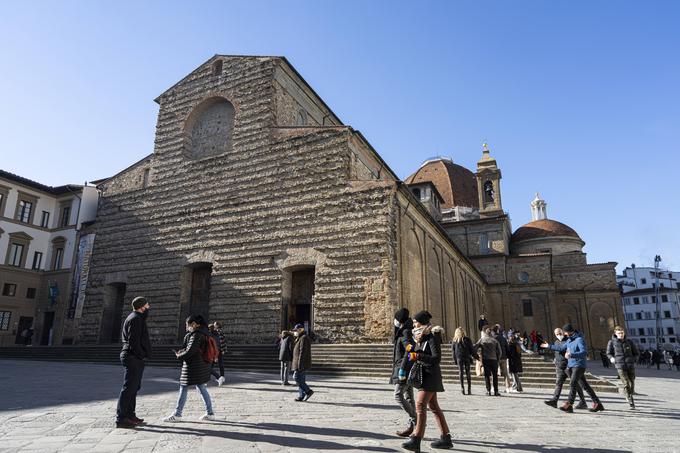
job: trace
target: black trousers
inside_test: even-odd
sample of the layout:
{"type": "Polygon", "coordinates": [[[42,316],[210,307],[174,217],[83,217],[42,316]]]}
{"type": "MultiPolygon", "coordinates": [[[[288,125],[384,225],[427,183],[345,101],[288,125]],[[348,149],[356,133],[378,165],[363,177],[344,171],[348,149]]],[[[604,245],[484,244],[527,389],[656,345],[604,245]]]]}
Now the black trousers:
{"type": "Polygon", "coordinates": [[[460,384],[463,389],[464,387],[464,374],[467,379],[467,385],[469,389],[471,385],[471,379],[470,362],[466,362],[461,360],[458,364],[459,376],[460,384]]]}
{"type": "Polygon", "coordinates": [[[581,367],[574,367],[569,369],[571,374],[570,375],[570,388],[568,400],[570,404],[574,403],[577,391],[580,386],[590,397],[593,403],[600,403],[599,399],[593,390],[587,382],[585,378],[585,373],[586,369],[581,367]]]}
{"type": "Polygon", "coordinates": [[[136,397],[138,392],[141,388],[141,383],[145,364],[144,361],[131,354],[121,354],[121,362],[125,368],[124,377],[124,382],[120,394],[117,407],[117,421],[121,421],[126,418],[136,417],[136,397]]]}
{"type": "Polygon", "coordinates": [[[219,375],[214,369],[214,365],[216,364],[211,364],[211,373],[216,379],[224,376],[224,372],[223,355],[221,352],[218,357],[218,361],[217,362],[219,369],[219,375]]]}
{"type": "MultiPolygon", "coordinates": [[[[554,401],[558,401],[563,388],[563,386],[567,378],[570,377],[571,369],[565,368],[560,368],[556,367],[556,381],[554,393],[552,398],[554,401]]],[[[576,390],[578,394],[580,401],[585,401],[583,391],[579,384],[576,390]]]]}
{"type": "Polygon", "coordinates": [[[485,381],[487,392],[491,392],[491,379],[493,383],[493,388],[494,394],[498,394],[498,361],[494,360],[483,360],[482,363],[483,364],[485,381]]]}

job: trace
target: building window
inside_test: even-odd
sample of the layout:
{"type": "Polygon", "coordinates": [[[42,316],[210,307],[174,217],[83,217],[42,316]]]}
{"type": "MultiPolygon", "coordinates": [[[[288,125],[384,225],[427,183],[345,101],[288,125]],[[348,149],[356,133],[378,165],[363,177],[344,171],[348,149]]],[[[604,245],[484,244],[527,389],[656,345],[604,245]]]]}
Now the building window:
{"type": "Polygon", "coordinates": [[[529,281],[529,275],[528,273],[523,271],[518,274],[518,278],[520,282],[524,283],[528,283],[529,281]]]}
{"type": "Polygon", "coordinates": [[[12,283],[5,283],[3,286],[3,290],[2,295],[5,296],[14,297],[16,294],[17,285],[12,283]]]}
{"type": "Polygon", "coordinates": [[[662,281],[660,284],[661,289],[662,288],[666,287],[665,286],[665,285],[662,281]]]}
{"type": "Polygon", "coordinates": [[[647,296],[643,296],[642,299],[642,303],[645,304],[649,303],[649,298],[647,296]]]}
{"type": "Polygon", "coordinates": [[[643,285],[647,283],[647,282],[646,278],[641,278],[641,284],[643,284],[643,285]]]}
{"type": "Polygon", "coordinates": [[[645,334],[644,328],[638,328],[638,335],[641,336],[645,334]]]}
{"type": "Polygon", "coordinates": [[[635,312],[635,319],[637,320],[641,320],[642,318],[642,314],[641,312],[637,312],[636,314],[635,312]]]}
{"type": "Polygon", "coordinates": [[[653,304],[654,302],[654,305],[657,301],[657,300],[656,296],[652,296],[651,299],[653,304]]]}
{"type": "Polygon", "coordinates": [[[19,210],[17,216],[17,220],[25,223],[29,223],[31,216],[33,208],[33,203],[29,201],[23,200],[19,200],[19,210]]]}
{"type": "Polygon", "coordinates": [[[638,297],[634,297],[633,299],[633,303],[636,305],[640,304],[640,299],[638,297]]]}
{"type": "Polygon", "coordinates": [[[70,224],[71,206],[72,201],[70,201],[60,203],[59,213],[59,224],[58,222],[59,227],[65,227],[70,224]]]}
{"type": "Polygon", "coordinates": [[[664,318],[670,318],[671,316],[671,312],[669,311],[664,311],[664,318]]]}
{"type": "Polygon", "coordinates": [[[5,207],[9,192],[10,188],[5,186],[0,186],[0,217],[4,217],[5,211],[5,207]]]}
{"type": "Polygon", "coordinates": [[[670,343],[676,343],[676,338],[674,337],[670,337],[669,340],[670,343]]]}
{"type": "Polygon", "coordinates": [[[35,299],[36,295],[36,288],[27,288],[26,294],[26,298],[29,299],[35,299]]]}
{"type": "Polygon", "coordinates": [[[672,327],[667,327],[667,334],[670,335],[674,335],[674,328],[672,327]]]}
{"type": "Polygon", "coordinates": [[[9,257],[7,263],[8,265],[17,267],[21,266],[21,260],[23,255],[24,245],[15,243],[10,243],[9,257]]]}
{"type": "Polygon", "coordinates": [[[532,300],[528,299],[523,299],[522,302],[523,312],[523,316],[526,317],[532,317],[533,315],[533,311],[532,300]]]}
{"type": "Polygon", "coordinates": [[[644,315],[645,319],[652,319],[652,313],[650,312],[644,312],[644,315]]]}
{"type": "Polygon", "coordinates": [[[486,233],[481,233],[479,239],[479,243],[480,253],[484,254],[489,252],[489,245],[488,234],[486,233]]]}
{"type": "Polygon", "coordinates": [[[62,268],[63,260],[63,255],[64,249],[62,248],[56,248],[55,250],[55,254],[52,268],[54,269],[52,270],[58,270],[62,268]]]}
{"type": "Polygon", "coordinates": [[[42,211],[41,223],[41,227],[45,228],[49,228],[49,221],[50,213],[47,211],[42,211]]]}
{"type": "Polygon", "coordinates": [[[41,265],[43,254],[42,252],[35,251],[32,265],[32,269],[35,270],[39,270],[41,267],[41,265]]]}
{"type": "Polygon", "coordinates": [[[143,188],[147,188],[149,184],[149,179],[150,169],[146,168],[143,173],[143,177],[142,186],[143,188]]]}
{"type": "Polygon", "coordinates": [[[0,330],[9,330],[11,314],[11,312],[7,311],[0,311],[0,330]]]}
{"type": "Polygon", "coordinates": [[[666,295],[662,295],[661,297],[661,301],[664,302],[668,302],[668,296],[666,295]]]}
{"type": "Polygon", "coordinates": [[[625,316],[626,320],[633,320],[633,314],[631,313],[626,313],[625,316]]]}
{"type": "Polygon", "coordinates": [[[647,328],[647,335],[654,335],[654,328],[647,328]]]}
{"type": "Polygon", "coordinates": [[[415,197],[420,200],[421,198],[421,192],[419,188],[414,188],[412,191],[415,197]]]}
{"type": "Polygon", "coordinates": [[[646,339],[645,338],[641,338],[640,341],[640,343],[646,343],[646,339]]]}

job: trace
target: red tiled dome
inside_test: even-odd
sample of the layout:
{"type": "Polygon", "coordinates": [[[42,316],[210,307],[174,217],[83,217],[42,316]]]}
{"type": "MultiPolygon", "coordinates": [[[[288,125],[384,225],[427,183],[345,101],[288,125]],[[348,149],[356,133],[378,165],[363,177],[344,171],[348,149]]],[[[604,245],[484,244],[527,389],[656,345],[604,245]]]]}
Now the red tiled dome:
{"type": "Polygon", "coordinates": [[[511,238],[512,242],[522,241],[532,239],[544,238],[562,236],[575,237],[573,238],[581,239],[575,230],[568,226],[558,221],[547,219],[530,222],[519,228],[514,232],[511,238]]]}
{"type": "Polygon", "coordinates": [[[419,183],[429,181],[433,183],[444,199],[443,208],[452,208],[456,206],[479,208],[476,175],[469,170],[461,166],[454,163],[448,159],[437,159],[429,161],[424,164],[413,174],[407,178],[405,182],[409,184],[419,183]]]}

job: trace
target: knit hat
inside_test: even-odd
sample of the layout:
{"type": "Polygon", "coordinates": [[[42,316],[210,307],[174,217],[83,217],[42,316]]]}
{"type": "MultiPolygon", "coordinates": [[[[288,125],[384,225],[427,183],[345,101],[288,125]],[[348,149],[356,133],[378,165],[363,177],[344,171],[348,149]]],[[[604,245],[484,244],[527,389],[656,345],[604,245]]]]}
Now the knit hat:
{"type": "Polygon", "coordinates": [[[132,309],[137,310],[141,308],[148,303],[145,297],[138,296],[140,297],[135,297],[132,302],[132,309]]]}
{"type": "Polygon", "coordinates": [[[567,332],[569,333],[574,332],[574,330],[571,324],[569,322],[562,327],[563,332],[567,332]]]}
{"type": "Polygon", "coordinates": [[[302,324],[296,324],[293,328],[293,330],[304,329],[304,325],[302,324]]]}
{"type": "Polygon", "coordinates": [[[399,323],[404,324],[409,317],[409,310],[405,308],[401,308],[395,312],[394,317],[399,323]]]}
{"type": "Polygon", "coordinates": [[[430,320],[431,320],[432,316],[428,311],[424,310],[419,312],[415,315],[413,317],[414,320],[421,324],[429,324],[430,320]]]}

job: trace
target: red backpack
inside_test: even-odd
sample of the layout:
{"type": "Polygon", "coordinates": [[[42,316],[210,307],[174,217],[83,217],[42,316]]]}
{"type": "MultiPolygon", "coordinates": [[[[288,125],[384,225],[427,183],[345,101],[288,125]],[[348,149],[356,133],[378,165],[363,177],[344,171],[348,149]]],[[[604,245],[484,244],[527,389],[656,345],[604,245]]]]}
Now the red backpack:
{"type": "Polygon", "coordinates": [[[217,361],[220,352],[219,348],[215,339],[212,335],[207,335],[207,339],[206,343],[205,348],[202,353],[203,360],[206,362],[211,364],[217,361]]]}

